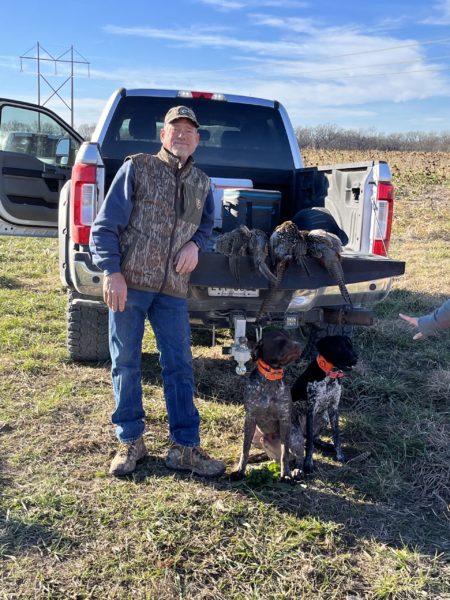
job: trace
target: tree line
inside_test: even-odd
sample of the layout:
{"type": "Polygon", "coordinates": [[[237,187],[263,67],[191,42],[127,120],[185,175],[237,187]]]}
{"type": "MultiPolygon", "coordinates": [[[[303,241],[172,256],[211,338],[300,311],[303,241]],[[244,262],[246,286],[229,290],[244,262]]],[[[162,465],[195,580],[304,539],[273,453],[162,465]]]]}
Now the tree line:
{"type": "MultiPolygon", "coordinates": [[[[450,131],[439,132],[441,133],[415,131],[400,133],[384,133],[368,130],[345,129],[332,124],[325,124],[312,127],[297,127],[295,131],[300,148],[344,150],[368,150],[391,151],[428,151],[432,152],[443,151],[450,151],[450,131]]],[[[95,128],[95,124],[84,123],[77,127],[78,131],[85,139],[89,140],[95,128]]]]}
{"type": "Polygon", "coordinates": [[[332,124],[326,124],[313,127],[298,127],[295,132],[300,148],[347,150],[409,151],[428,151],[432,152],[443,151],[450,151],[450,131],[440,133],[415,131],[400,133],[384,133],[368,130],[345,129],[332,124]]]}

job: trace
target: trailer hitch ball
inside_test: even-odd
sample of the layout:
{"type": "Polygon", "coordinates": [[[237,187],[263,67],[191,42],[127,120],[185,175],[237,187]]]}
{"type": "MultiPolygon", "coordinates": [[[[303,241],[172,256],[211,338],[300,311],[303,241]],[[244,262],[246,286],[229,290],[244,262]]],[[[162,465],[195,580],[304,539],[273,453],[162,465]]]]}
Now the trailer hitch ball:
{"type": "Polygon", "coordinates": [[[238,364],[235,369],[236,373],[241,376],[246,374],[247,370],[247,368],[243,365],[238,364]]]}
{"type": "Polygon", "coordinates": [[[230,350],[230,353],[238,364],[235,370],[238,375],[244,375],[247,371],[245,364],[247,362],[251,359],[251,354],[247,344],[246,329],[246,319],[244,315],[240,314],[236,314],[233,318],[234,338],[234,342],[230,350]]]}
{"type": "Polygon", "coordinates": [[[247,344],[247,337],[239,337],[236,343],[231,347],[231,353],[238,364],[235,370],[238,375],[246,375],[247,369],[245,363],[249,361],[251,357],[251,354],[247,344]]]}

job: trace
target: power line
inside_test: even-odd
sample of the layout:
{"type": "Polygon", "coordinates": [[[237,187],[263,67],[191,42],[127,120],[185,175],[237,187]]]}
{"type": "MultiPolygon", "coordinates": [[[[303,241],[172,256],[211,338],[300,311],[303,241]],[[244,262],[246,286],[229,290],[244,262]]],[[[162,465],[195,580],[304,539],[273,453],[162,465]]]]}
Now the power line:
{"type": "MultiPolygon", "coordinates": [[[[415,42],[408,44],[404,44],[400,45],[355,52],[341,54],[325,55],[316,55],[316,58],[328,58],[335,59],[344,57],[361,55],[366,54],[377,54],[375,53],[417,46],[450,43],[450,37],[436,40],[428,40],[421,42],[415,42]]],[[[200,74],[204,74],[233,71],[255,69],[255,62],[263,66],[268,64],[262,60],[258,60],[248,65],[238,66],[221,69],[215,69],[195,70],[195,73],[200,74]]],[[[414,60],[406,61],[391,63],[383,63],[375,65],[367,65],[368,67],[375,66],[382,66],[392,64],[407,64],[417,62],[414,60]]],[[[446,56],[441,57],[437,57],[436,60],[446,58],[446,56]]],[[[271,64],[277,64],[277,61],[271,61],[271,64]]],[[[310,72],[318,72],[316,69],[310,72]]],[[[353,68],[364,68],[362,66],[353,68]]],[[[335,71],[335,69],[327,69],[326,70],[331,70],[335,71]]],[[[341,69],[345,70],[345,66],[341,69]]]]}
{"type": "MultiPolygon", "coordinates": [[[[345,67],[341,67],[337,68],[330,67],[323,69],[313,69],[306,71],[299,71],[298,75],[302,76],[306,74],[313,73],[331,72],[333,73],[341,71],[345,71],[357,69],[366,69],[374,67],[378,67],[395,65],[406,64],[413,64],[417,63],[417,60],[411,60],[409,61],[398,61],[386,63],[377,63],[362,65],[353,65],[345,67]]],[[[450,58],[450,55],[443,55],[445,56],[433,57],[431,60],[435,61],[450,58]]],[[[286,64],[281,61],[273,61],[269,64],[276,65],[281,65],[286,64]]],[[[291,61],[290,64],[295,64],[295,61],[291,61]]]]}
{"type": "Polygon", "coordinates": [[[370,54],[404,48],[416,46],[421,45],[419,46],[427,45],[440,44],[446,42],[450,42],[450,38],[444,38],[437,40],[431,40],[420,42],[419,41],[407,44],[397,45],[399,46],[393,46],[382,48],[373,48],[370,50],[361,51],[343,54],[336,55],[332,55],[333,58],[339,58],[349,56],[359,55],[366,54],[370,54]]]}
{"type": "Polygon", "coordinates": [[[446,66],[448,67],[443,67],[424,69],[404,70],[400,71],[396,71],[381,73],[375,73],[357,74],[353,75],[343,76],[342,79],[346,79],[358,77],[358,78],[365,77],[377,77],[394,75],[399,74],[421,73],[426,72],[439,72],[443,71],[450,70],[450,66],[446,66]]]}

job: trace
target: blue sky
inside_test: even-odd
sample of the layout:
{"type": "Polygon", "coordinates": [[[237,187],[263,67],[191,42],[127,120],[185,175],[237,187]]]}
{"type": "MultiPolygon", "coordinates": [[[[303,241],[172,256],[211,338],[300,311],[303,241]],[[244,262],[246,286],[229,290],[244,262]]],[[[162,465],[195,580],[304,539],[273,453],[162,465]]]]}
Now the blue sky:
{"type": "MultiPolygon", "coordinates": [[[[0,96],[37,102],[37,62],[30,60],[19,61],[21,55],[36,56],[37,41],[42,47],[42,57],[60,56],[73,45],[76,59],[90,61],[90,78],[85,65],[75,65],[75,125],[95,123],[108,96],[119,87],[143,87],[198,90],[249,95],[280,100],[285,105],[295,126],[313,126],[324,124],[383,132],[430,131],[450,131],[450,0],[350,1],[322,0],[137,0],[119,1],[72,0],[65,2],[21,0],[3,3],[0,51],[0,96]]],[[[61,64],[55,77],[52,63],[42,63],[42,73],[56,89],[68,76],[67,68],[61,64]]],[[[55,97],[47,104],[69,122],[70,116],[62,102],[55,97]]],[[[41,103],[53,92],[41,78],[41,103]]],[[[68,84],[59,91],[67,102],[70,98],[70,88],[68,84]]]]}

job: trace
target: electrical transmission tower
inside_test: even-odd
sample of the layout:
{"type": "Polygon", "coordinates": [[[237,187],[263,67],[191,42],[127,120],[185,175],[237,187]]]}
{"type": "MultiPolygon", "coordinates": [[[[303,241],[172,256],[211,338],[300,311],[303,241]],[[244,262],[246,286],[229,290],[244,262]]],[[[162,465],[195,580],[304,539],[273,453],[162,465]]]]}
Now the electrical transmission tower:
{"type": "Polygon", "coordinates": [[[88,73],[88,78],[90,75],[90,63],[78,52],[73,47],[73,45],[62,54],[56,57],[51,54],[38,42],[36,46],[34,46],[23,55],[20,58],[21,71],[23,71],[23,60],[30,60],[37,61],[37,76],[38,98],[38,104],[44,106],[55,94],[59,98],[70,111],[71,121],[71,126],[74,127],[74,64],[80,64],[87,65],[88,73]],[[66,64],[70,65],[70,74],[60,86],[56,89],[48,80],[42,72],[41,62],[49,62],[54,64],[54,75],[58,75],[57,69],[59,64],[66,64]],[[45,101],[41,103],[41,80],[43,80],[53,92],[45,101]],[[58,92],[70,81],[70,105],[58,92]],[[83,60],[73,58],[75,54],[83,60]]]}

